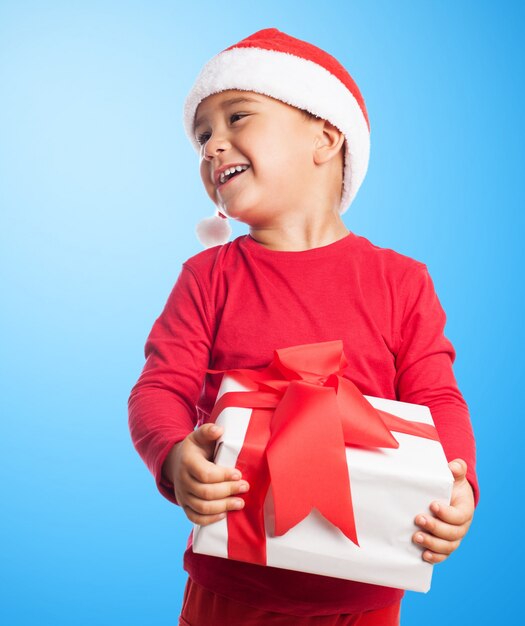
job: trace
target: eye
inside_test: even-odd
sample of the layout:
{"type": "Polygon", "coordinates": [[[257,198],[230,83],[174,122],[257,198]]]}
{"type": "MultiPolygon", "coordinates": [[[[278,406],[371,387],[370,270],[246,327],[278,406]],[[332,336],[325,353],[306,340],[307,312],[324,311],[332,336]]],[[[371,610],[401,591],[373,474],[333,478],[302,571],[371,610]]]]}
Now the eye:
{"type": "Polygon", "coordinates": [[[235,113],[230,116],[230,123],[232,123],[232,124],[238,121],[246,116],[246,114],[239,113],[235,113]]]}
{"type": "Polygon", "coordinates": [[[209,132],[205,132],[198,134],[196,137],[197,142],[202,146],[203,145],[208,141],[211,135],[209,132]]]}

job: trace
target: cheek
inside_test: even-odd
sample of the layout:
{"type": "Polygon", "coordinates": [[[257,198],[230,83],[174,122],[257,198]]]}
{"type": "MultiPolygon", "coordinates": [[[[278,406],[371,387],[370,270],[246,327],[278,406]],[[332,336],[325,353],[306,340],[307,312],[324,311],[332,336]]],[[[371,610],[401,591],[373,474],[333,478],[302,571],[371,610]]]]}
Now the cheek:
{"type": "Polygon", "coordinates": [[[214,186],[211,181],[210,172],[210,163],[204,160],[201,160],[199,171],[200,171],[200,176],[203,184],[209,196],[214,200],[214,186]]]}

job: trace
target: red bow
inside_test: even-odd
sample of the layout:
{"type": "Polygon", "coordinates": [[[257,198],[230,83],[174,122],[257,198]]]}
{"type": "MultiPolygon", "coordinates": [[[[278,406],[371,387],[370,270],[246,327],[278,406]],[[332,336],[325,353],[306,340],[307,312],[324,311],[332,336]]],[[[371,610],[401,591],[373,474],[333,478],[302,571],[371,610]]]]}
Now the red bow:
{"type": "Polygon", "coordinates": [[[233,406],[253,409],[242,449],[236,465],[250,485],[250,491],[244,496],[245,508],[228,517],[228,554],[231,559],[266,564],[266,539],[263,506],[271,481],[275,510],[275,535],[280,536],[306,518],[314,508],[358,546],[345,447],[351,445],[370,447],[395,448],[399,446],[390,429],[438,440],[434,426],[407,421],[374,408],[351,381],[341,376],[348,363],[343,352],[342,340],[276,350],[271,364],[263,370],[233,370],[224,372],[250,388],[256,385],[257,391],[231,392],[223,394],[214,407],[209,420],[214,421],[224,408],[233,406]]]}

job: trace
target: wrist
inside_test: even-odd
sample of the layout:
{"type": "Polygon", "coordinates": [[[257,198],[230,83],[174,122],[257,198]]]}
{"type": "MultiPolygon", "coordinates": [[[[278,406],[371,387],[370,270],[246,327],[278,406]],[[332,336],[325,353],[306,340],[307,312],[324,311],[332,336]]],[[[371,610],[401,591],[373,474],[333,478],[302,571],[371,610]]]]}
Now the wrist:
{"type": "Polygon", "coordinates": [[[175,469],[180,451],[181,444],[183,443],[183,440],[174,444],[168,453],[166,457],[162,466],[162,476],[164,479],[174,485],[174,477],[175,469]]]}

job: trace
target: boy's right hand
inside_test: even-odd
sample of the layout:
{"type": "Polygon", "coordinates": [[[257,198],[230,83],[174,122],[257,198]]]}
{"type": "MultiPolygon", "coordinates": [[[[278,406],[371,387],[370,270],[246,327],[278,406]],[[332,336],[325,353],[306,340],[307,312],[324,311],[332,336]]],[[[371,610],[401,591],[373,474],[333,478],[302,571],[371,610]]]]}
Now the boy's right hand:
{"type": "Polygon", "coordinates": [[[163,472],[174,485],[174,491],[177,501],[191,521],[200,525],[207,525],[224,518],[227,511],[243,509],[245,500],[234,495],[245,493],[249,488],[248,482],[243,481],[239,470],[216,465],[212,461],[216,441],[222,435],[223,429],[217,425],[208,423],[203,425],[174,446],[168,455],[163,466],[163,472]]]}

